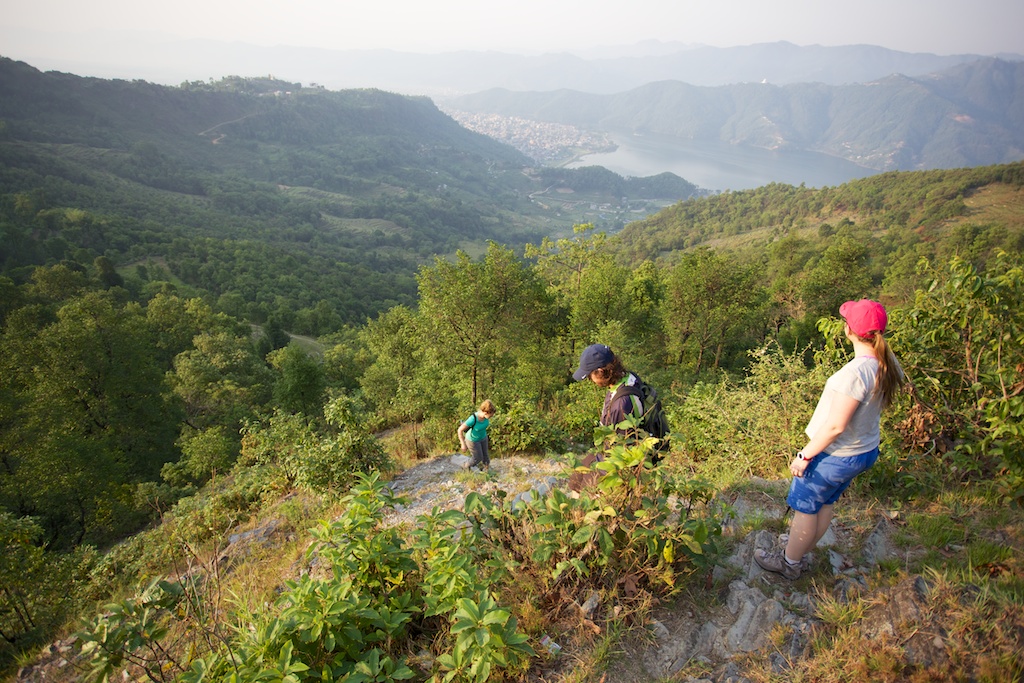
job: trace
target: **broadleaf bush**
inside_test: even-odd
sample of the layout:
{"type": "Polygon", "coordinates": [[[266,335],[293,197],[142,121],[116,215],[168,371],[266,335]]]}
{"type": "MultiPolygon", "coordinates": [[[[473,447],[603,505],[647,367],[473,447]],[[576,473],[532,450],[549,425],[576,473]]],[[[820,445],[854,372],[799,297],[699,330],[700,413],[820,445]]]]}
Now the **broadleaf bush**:
{"type": "Polygon", "coordinates": [[[568,439],[565,432],[553,424],[544,416],[538,413],[535,406],[524,401],[516,401],[493,419],[491,429],[489,430],[491,447],[496,451],[502,453],[539,453],[564,450],[568,439]]]}
{"type": "Polygon", "coordinates": [[[248,680],[327,681],[400,681],[418,676],[405,659],[406,653],[427,647],[434,654],[424,675],[435,683],[517,680],[537,655],[529,641],[538,634],[520,630],[516,604],[502,605],[502,597],[560,590],[581,592],[599,590],[626,604],[643,604],[646,596],[673,593],[681,579],[707,566],[716,550],[717,525],[691,513],[704,506],[711,493],[704,485],[663,474],[648,464],[652,438],[633,443],[612,442],[602,463],[601,491],[571,499],[558,489],[512,504],[502,495],[470,494],[463,510],[434,511],[419,518],[411,531],[382,524],[386,512],[403,503],[376,474],[357,474],[356,483],[339,502],[344,511],[336,520],[319,523],[307,557],[314,570],[286,583],[274,605],[253,612],[239,609],[226,637],[222,626],[215,634],[204,620],[211,610],[197,607],[203,591],[215,591],[216,575],[181,583],[157,579],[135,597],[109,607],[82,631],[97,680],[126,665],[189,683],[248,680]],[[185,650],[164,639],[183,633],[194,634],[185,650]]]}
{"type": "Polygon", "coordinates": [[[340,397],[332,400],[323,408],[328,427],[319,429],[304,415],[278,412],[263,421],[247,423],[243,428],[241,460],[243,464],[260,464],[278,466],[292,485],[313,491],[343,490],[354,482],[356,474],[361,472],[388,471],[392,468],[391,459],[375,437],[361,428],[347,398],[340,397]]]}

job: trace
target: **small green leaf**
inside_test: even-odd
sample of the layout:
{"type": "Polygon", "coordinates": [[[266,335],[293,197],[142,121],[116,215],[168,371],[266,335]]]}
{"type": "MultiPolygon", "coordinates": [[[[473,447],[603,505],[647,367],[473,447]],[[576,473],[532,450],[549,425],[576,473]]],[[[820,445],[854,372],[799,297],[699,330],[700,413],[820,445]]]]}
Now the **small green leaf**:
{"type": "Polygon", "coordinates": [[[482,623],[486,625],[497,624],[502,624],[506,623],[511,615],[510,613],[504,610],[495,610],[487,613],[484,617],[482,623]]]}
{"type": "Polygon", "coordinates": [[[592,537],[596,528],[590,525],[579,528],[570,540],[571,545],[581,546],[588,542],[592,537]]]}

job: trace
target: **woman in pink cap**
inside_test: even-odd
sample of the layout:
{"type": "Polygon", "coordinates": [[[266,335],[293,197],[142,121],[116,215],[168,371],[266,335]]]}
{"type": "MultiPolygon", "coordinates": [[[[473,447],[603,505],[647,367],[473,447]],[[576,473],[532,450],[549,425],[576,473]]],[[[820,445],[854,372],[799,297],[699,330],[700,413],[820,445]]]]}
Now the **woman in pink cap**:
{"type": "Polygon", "coordinates": [[[838,310],[845,321],[845,335],[852,344],[855,357],[829,378],[805,432],[809,440],[792,460],[789,467],[794,477],[787,500],[794,513],[785,550],[768,552],[758,549],[754,557],[758,565],[766,570],[779,573],[791,580],[798,578],[805,567],[804,555],[815,547],[830,525],[834,504],[856,475],[870,468],[876,462],[879,452],[881,411],[888,406],[905,380],[901,367],[883,336],[887,325],[887,313],[880,303],[866,299],[845,302],[838,310]]]}

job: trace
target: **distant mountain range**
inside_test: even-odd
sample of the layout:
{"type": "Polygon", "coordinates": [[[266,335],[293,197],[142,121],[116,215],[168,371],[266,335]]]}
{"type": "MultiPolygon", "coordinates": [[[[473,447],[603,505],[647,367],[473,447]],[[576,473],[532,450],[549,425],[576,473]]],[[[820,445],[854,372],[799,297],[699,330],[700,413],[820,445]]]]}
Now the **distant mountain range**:
{"type": "Polygon", "coordinates": [[[615,94],[598,94],[572,90],[526,92],[498,89],[443,100],[446,107],[468,112],[496,114],[577,126],[585,130],[658,135],[689,140],[713,140],[772,149],[805,150],[829,154],[878,171],[967,167],[1005,163],[1024,159],[1024,63],[991,58],[975,60],[922,76],[892,75],[872,81],[848,85],[747,83],[705,88],[676,80],[655,82],[615,94]]]}
{"type": "MultiPolygon", "coordinates": [[[[1021,87],[1024,56],[939,55],[901,52],[875,46],[799,46],[784,42],[725,48],[654,42],[577,54],[561,53],[530,56],[496,52],[409,53],[387,50],[331,50],[280,46],[266,47],[211,41],[171,41],[149,37],[133,43],[113,34],[98,46],[94,38],[88,48],[69,35],[63,55],[40,56],[31,63],[44,70],[80,65],[82,73],[160,83],[202,85],[229,75],[285,80],[299,86],[334,89],[371,88],[399,93],[429,95],[447,110],[501,115],[575,126],[585,131],[662,135],[687,140],[713,140],[740,146],[825,153],[877,171],[962,167],[1012,162],[1024,158],[1024,120],[1021,87]],[[80,54],[90,54],[89,63],[81,62],[80,54]]],[[[34,35],[0,35],[9,48],[31,54],[34,35]]]]}
{"type": "MultiPolygon", "coordinates": [[[[370,87],[407,94],[458,95],[499,87],[517,91],[547,91],[568,89],[605,95],[628,90],[656,81],[672,80],[700,86],[766,82],[777,85],[808,83],[838,85],[873,81],[895,74],[920,76],[974,61],[991,55],[942,55],[903,52],[867,45],[831,47],[798,45],[782,42],[723,48],[654,42],[591,51],[585,54],[556,53],[531,56],[498,52],[461,51],[436,54],[421,54],[388,50],[333,50],[280,46],[268,47],[213,41],[176,41],[150,36],[127,39],[121,34],[63,37],[63,54],[41,53],[37,45],[54,45],[53,37],[21,31],[0,35],[6,54],[29,62],[44,70],[59,70],[108,78],[140,79],[172,85],[233,74],[247,77],[272,75],[285,80],[319,84],[331,89],[370,87]]],[[[1008,61],[1023,61],[1024,55],[998,55],[1008,61]]]]}

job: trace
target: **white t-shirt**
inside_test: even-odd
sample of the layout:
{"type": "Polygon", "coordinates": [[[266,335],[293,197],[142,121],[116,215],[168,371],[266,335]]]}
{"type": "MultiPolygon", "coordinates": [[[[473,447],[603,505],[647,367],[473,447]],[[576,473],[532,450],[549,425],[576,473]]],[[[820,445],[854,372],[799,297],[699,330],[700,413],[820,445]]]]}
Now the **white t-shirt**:
{"type": "Polygon", "coordinates": [[[880,364],[874,356],[857,356],[828,379],[820,399],[805,430],[807,437],[812,438],[826,421],[836,394],[849,396],[857,400],[859,404],[845,429],[825,451],[832,456],[854,456],[873,450],[880,442],[880,417],[882,406],[881,396],[874,393],[880,364]]]}

